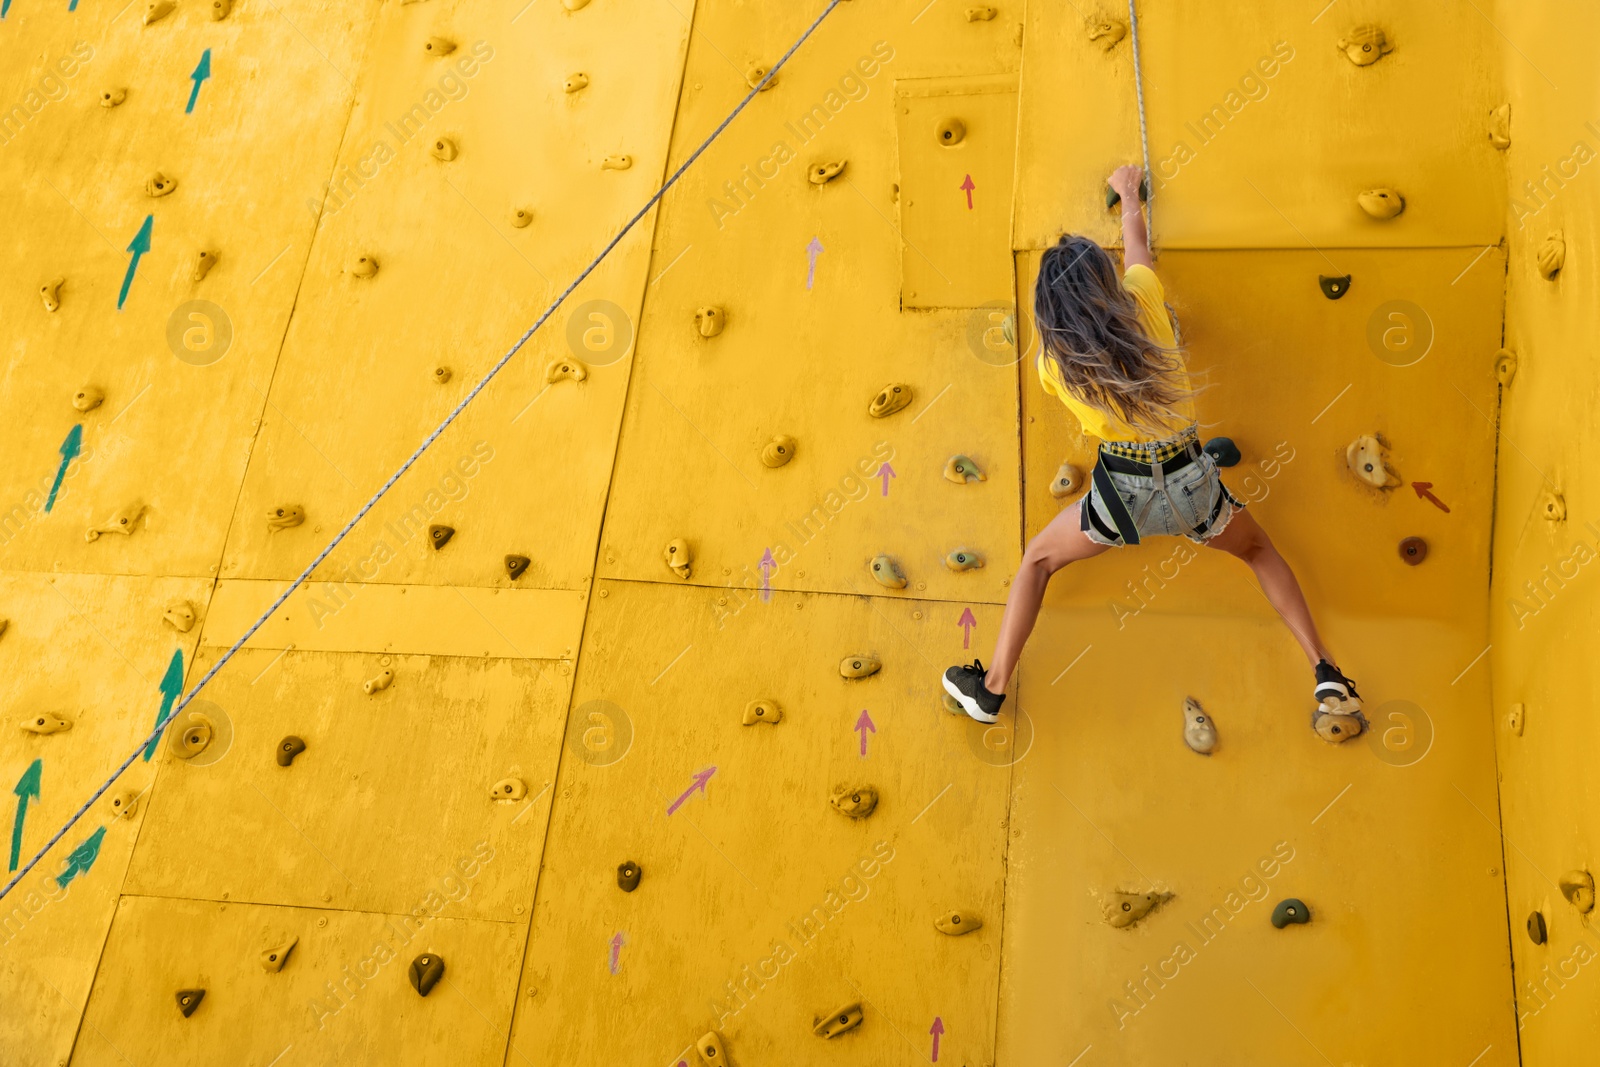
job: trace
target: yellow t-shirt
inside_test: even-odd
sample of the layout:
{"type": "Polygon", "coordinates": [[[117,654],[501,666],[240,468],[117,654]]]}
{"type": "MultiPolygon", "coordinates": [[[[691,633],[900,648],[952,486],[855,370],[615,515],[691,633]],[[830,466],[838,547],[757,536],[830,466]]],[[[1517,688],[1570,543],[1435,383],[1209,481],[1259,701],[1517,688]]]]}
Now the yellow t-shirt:
{"type": "MultiPolygon", "coordinates": [[[[1045,392],[1061,400],[1078,419],[1084,432],[1105,441],[1142,441],[1157,440],[1178,433],[1196,420],[1192,401],[1184,400],[1175,406],[1175,418],[1166,422],[1167,432],[1154,436],[1129,425],[1114,413],[1102,411],[1074,397],[1060,377],[1054,363],[1042,351],[1037,359],[1038,374],[1045,392]]],[[[1176,347],[1176,338],[1165,307],[1164,290],[1161,282],[1150,268],[1137,264],[1126,269],[1122,283],[1137,303],[1142,324],[1150,337],[1161,346],[1176,347]]],[[[1181,353],[1177,357],[1180,366],[1178,385],[1189,389],[1189,379],[1181,353]]]]}

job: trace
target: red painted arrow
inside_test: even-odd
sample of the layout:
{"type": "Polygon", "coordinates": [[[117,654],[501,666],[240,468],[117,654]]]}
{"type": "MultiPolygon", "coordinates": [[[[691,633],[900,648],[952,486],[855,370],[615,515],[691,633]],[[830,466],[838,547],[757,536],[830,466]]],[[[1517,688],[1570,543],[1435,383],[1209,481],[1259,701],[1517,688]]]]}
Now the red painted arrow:
{"type": "Polygon", "coordinates": [[[963,648],[966,649],[970,647],[970,636],[972,629],[978,623],[969,606],[963,612],[961,616],[958,620],[958,625],[962,626],[964,630],[963,641],[963,648]]]}
{"type": "Polygon", "coordinates": [[[868,732],[877,733],[876,728],[867,710],[863,709],[854,729],[860,733],[860,756],[866,759],[868,742],[867,737],[868,732]]]}
{"type": "Polygon", "coordinates": [[[939,1056],[940,1037],[944,1032],[944,1026],[940,1017],[936,1017],[929,1031],[933,1038],[932,1044],[931,1061],[937,1063],[939,1056]]]}
{"type": "Polygon", "coordinates": [[[975,188],[975,184],[970,174],[968,174],[960,188],[966,192],[967,204],[969,210],[973,210],[973,198],[972,193],[975,188]]]}
{"type": "Polygon", "coordinates": [[[667,809],[667,815],[671,815],[689,799],[692,794],[698,791],[704,794],[706,789],[706,784],[715,772],[717,768],[713,766],[696,774],[692,785],[681,794],[667,809]]]}
{"type": "Polygon", "coordinates": [[[1428,500],[1443,511],[1449,513],[1451,509],[1437,497],[1429,491],[1434,483],[1428,482],[1411,482],[1412,486],[1419,498],[1428,500]]]}

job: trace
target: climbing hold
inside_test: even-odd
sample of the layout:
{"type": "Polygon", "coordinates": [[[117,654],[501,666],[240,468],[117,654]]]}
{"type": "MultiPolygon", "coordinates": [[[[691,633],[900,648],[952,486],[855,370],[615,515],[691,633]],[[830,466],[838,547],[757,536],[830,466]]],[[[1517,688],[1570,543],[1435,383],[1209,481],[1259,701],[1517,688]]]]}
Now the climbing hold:
{"type": "Polygon", "coordinates": [[[185,714],[184,720],[178,724],[180,728],[172,734],[170,745],[172,754],[181,759],[190,759],[200,754],[209,746],[214,734],[212,723],[207,717],[191,710],[185,714]]]}
{"type": "Polygon", "coordinates": [[[75,393],[72,400],[72,405],[76,410],[86,413],[99,407],[104,402],[105,396],[103,389],[91,385],[79,388],[75,393]]]}
{"type": "MultiPolygon", "coordinates": [[[[728,1062],[724,1046],[718,1034],[713,1031],[702,1036],[696,1044],[696,1049],[703,1063],[710,1067],[725,1067],[728,1062]]],[[[588,0],[563,0],[564,3],[586,3],[588,0]]]]}
{"type": "Polygon", "coordinates": [[[742,724],[747,726],[759,723],[776,724],[782,720],[783,714],[779,705],[774,700],[756,700],[750,702],[745,708],[742,719],[742,724]]]}
{"type": "Polygon", "coordinates": [[[1525,722],[1525,705],[1520,703],[1511,704],[1507,717],[1507,727],[1514,736],[1522,736],[1525,722]]]}
{"type": "Polygon", "coordinates": [[[958,936],[976,931],[984,925],[981,918],[971,913],[957,910],[943,915],[936,919],[934,924],[936,929],[941,933],[952,936],[958,936]]]}
{"type": "Polygon", "coordinates": [[[171,0],[151,0],[147,3],[143,18],[143,23],[148,26],[164,18],[175,10],[175,3],[171,0]]]}
{"type": "Polygon", "coordinates": [[[364,692],[370,696],[390,687],[395,678],[395,672],[390,668],[385,667],[375,677],[363,683],[364,692]]]}
{"type": "Polygon", "coordinates": [[[1183,739],[1190,749],[1202,755],[1209,755],[1215,750],[1218,740],[1214,724],[1198,702],[1192,697],[1186,697],[1183,705],[1184,721],[1183,739]]]}
{"type": "Polygon", "coordinates": [[[1363,435],[1349,445],[1346,452],[1347,467],[1361,480],[1372,487],[1382,489],[1400,485],[1400,479],[1386,466],[1387,450],[1382,439],[1374,435],[1363,435]]]}
{"type": "Polygon", "coordinates": [[[965,484],[970,481],[975,480],[982,482],[987,480],[985,475],[975,462],[965,455],[959,454],[950,457],[943,470],[943,475],[947,480],[960,484],[965,484]]]}
{"type": "Polygon", "coordinates": [[[1166,901],[1172,898],[1172,894],[1155,892],[1131,893],[1116,891],[1102,906],[1104,920],[1114,928],[1127,928],[1132,926],[1166,901]]]}
{"type": "Polygon", "coordinates": [[[1381,220],[1392,219],[1403,212],[1405,205],[1403,197],[1394,190],[1386,188],[1375,188],[1361,192],[1357,198],[1359,206],[1371,217],[1381,220]]]}
{"type": "Polygon", "coordinates": [[[1546,492],[1543,507],[1543,516],[1548,521],[1556,522],[1566,520],[1566,507],[1563,494],[1556,491],[1546,492]]]}
{"type": "Polygon", "coordinates": [[[878,801],[878,791],[870,786],[845,786],[836,787],[830,798],[830,802],[835,810],[851,819],[862,819],[872,814],[878,801]]]}
{"type": "Polygon", "coordinates": [[[947,692],[941,692],[942,705],[946,711],[954,715],[961,716],[965,716],[966,712],[958,700],[947,692]]]}
{"type": "Polygon", "coordinates": [[[504,565],[508,576],[513,582],[525,573],[531,562],[530,558],[522,555],[509,554],[504,557],[504,565]]]}
{"type": "Polygon", "coordinates": [[[873,558],[870,564],[870,568],[873,578],[882,586],[893,589],[905,589],[908,583],[907,579],[897,562],[887,555],[880,555],[873,558]]]}
{"type": "Polygon", "coordinates": [[[281,505],[267,510],[266,514],[269,532],[274,532],[291,528],[301,525],[305,519],[304,508],[298,505],[281,505]]]}
{"type": "Polygon", "coordinates": [[[840,662],[840,674],[847,679],[858,679],[865,678],[877,673],[881,668],[882,664],[874,655],[850,655],[840,662]]]}
{"type": "Polygon", "coordinates": [[[1498,382],[1503,386],[1509,386],[1517,371],[1518,363],[1517,353],[1508,349],[1501,349],[1497,354],[1494,365],[1494,374],[1498,382]]]}
{"type": "Polygon", "coordinates": [[[1069,462],[1063,462],[1050,485],[1049,490],[1053,497],[1060,499],[1070,495],[1078,489],[1082,482],[1082,475],[1078,468],[1069,462]]]}
{"type": "Polygon", "coordinates": [[[27,732],[39,735],[47,735],[70,730],[73,724],[71,720],[53,713],[39,713],[21,722],[21,727],[27,732]]]}
{"type": "Polygon", "coordinates": [[[633,161],[631,155],[624,154],[608,155],[602,162],[602,169],[622,171],[630,169],[633,161]]]}
{"type": "Polygon", "coordinates": [[[424,50],[427,54],[438,57],[446,56],[454,52],[457,46],[454,42],[444,38],[435,36],[428,39],[424,45],[424,50]]]}
{"type": "Polygon", "coordinates": [[[212,21],[222,21],[226,19],[231,10],[233,0],[211,0],[209,12],[212,21]]]}
{"type": "Polygon", "coordinates": [[[1413,566],[1420,564],[1426,559],[1428,552],[1428,545],[1422,537],[1411,536],[1403,539],[1399,545],[1399,553],[1404,562],[1413,566]]]}
{"type": "Polygon", "coordinates": [[[290,735],[283,738],[276,747],[275,759],[278,766],[283,767],[291,767],[297,756],[306,750],[307,746],[303,739],[297,736],[290,735]]]}
{"type": "Polygon", "coordinates": [[[1211,457],[1219,468],[1230,468],[1236,466],[1242,459],[1241,452],[1231,438],[1223,437],[1216,437],[1205,442],[1201,450],[1211,457]]]}
{"type": "Polygon", "coordinates": [[[571,380],[575,382],[582,382],[589,376],[586,366],[580,361],[569,357],[553,360],[547,367],[545,376],[547,384],[553,384],[565,380],[571,380]]]}
{"type": "Polygon", "coordinates": [[[1545,919],[1540,911],[1534,911],[1529,915],[1526,925],[1528,936],[1535,945],[1544,945],[1547,940],[1547,928],[1545,919]]]}
{"type": "Polygon", "coordinates": [[[1536,260],[1540,274],[1547,280],[1552,280],[1564,265],[1565,251],[1564,237],[1562,231],[1556,230],[1551,232],[1536,252],[1536,260]]]}
{"type": "Polygon", "coordinates": [[[1595,885],[1593,876],[1586,870],[1578,869],[1564,873],[1559,879],[1558,884],[1564,898],[1581,913],[1588,913],[1593,909],[1595,902],[1595,885]]]}
{"type": "Polygon", "coordinates": [[[145,511],[145,505],[141,502],[136,502],[113,513],[109,519],[100,526],[92,527],[85,533],[86,541],[93,542],[106,532],[130,536],[145,511]]]}
{"type": "Polygon", "coordinates": [[[512,211],[510,219],[511,225],[515,228],[526,228],[531,224],[533,217],[533,213],[531,209],[523,208],[517,208],[512,211]]]}
{"type": "Polygon", "coordinates": [[[125,88],[118,87],[104,90],[100,93],[99,102],[103,108],[114,108],[126,101],[127,92],[125,88]]]}
{"type": "Polygon", "coordinates": [[[1119,19],[1103,15],[1089,17],[1086,21],[1086,31],[1089,40],[1098,44],[1102,51],[1111,51],[1125,37],[1128,28],[1126,23],[1119,19]]]}
{"type": "Polygon", "coordinates": [[[357,278],[368,279],[375,277],[379,269],[378,263],[374,257],[365,255],[358,258],[348,272],[357,278]]]}
{"type": "Polygon", "coordinates": [[[828,1015],[814,1017],[813,1033],[821,1038],[830,1039],[859,1027],[864,1019],[861,1004],[853,1002],[841,1007],[828,1015]]]}
{"type": "Polygon", "coordinates": [[[954,146],[964,139],[966,132],[966,126],[961,119],[952,117],[941,121],[936,129],[936,137],[939,144],[946,147],[954,146]]]}
{"type": "Polygon", "coordinates": [[[290,954],[298,942],[298,937],[290,937],[288,941],[278,946],[264,950],[260,955],[259,960],[264,971],[268,973],[277,973],[282,970],[290,954]]]}
{"type": "Polygon", "coordinates": [[[625,861],[617,867],[617,885],[625,892],[633,892],[638,886],[642,877],[642,870],[638,864],[632,861],[625,861]]]}
{"type": "Polygon", "coordinates": [[[167,605],[163,611],[162,617],[164,621],[171,625],[180,633],[188,633],[196,622],[196,612],[190,601],[178,600],[167,605]]]}
{"type": "Polygon", "coordinates": [[[562,6],[569,12],[574,12],[588,6],[591,0],[562,0],[562,6]]]}
{"type": "Polygon", "coordinates": [[[1319,275],[1318,280],[1321,290],[1326,298],[1330,300],[1338,300],[1347,292],[1352,280],[1352,275],[1336,276],[1319,275]]]}
{"type": "Polygon", "coordinates": [[[725,313],[722,308],[714,306],[706,306],[698,309],[695,314],[695,321],[699,334],[703,338],[710,338],[719,335],[725,327],[725,313]]]}
{"type": "Polygon", "coordinates": [[[776,435],[760,450],[760,458],[764,465],[770,468],[776,468],[787,464],[794,456],[796,445],[795,439],[785,435],[776,435]]]}
{"type": "Polygon", "coordinates": [[[510,777],[499,780],[491,788],[491,798],[495,800],[518,801],[524,799],[526,792],[526,784],[522,779],[515,777],[510,777]]]}
{"type": "Polygon", "coordinates": [[[1296,898],[1287,898],[1276,905],[1269,920],[1276,929],[1282,929],[1291,924],[1308,924],[1311,920],[1311,911],[1303,902],[1296,898]]]}
{"type": "Polygon", "coordinates": [[[192,281],[199,282],[203,280],[218,261],[217,253],[207,250],[203,250],[197,253],[192,272],[192,281]]]}
{"type": "Polygon", "coordinates": [[[434,524],[428,527],[429,542],[435,551],[442,549],[451,539],[456,532],[454,528],[446,525],[434,524]]]}
{"type": "Polygon", "coordinates": [[[444,972],[444,960],[436,954],[423,954],[415,958],[411,963],[409,969],[409,978],[413,987],[421,996],[426,997],[442,977],[444,972]]]}
{"type": "Polygon", "coordinates": [[[972,22],[993,20],[997,13],[996,8],[990,6],[968,7],[965,13],[967,21],[972,22]]]}
{"type": "MultiPolygon", "coordinates": [[[[206,989],[185,989],[177,991],[176,998],[178,1009],[185,1018],[191,1017],[205,996],[206,989]]],[[[172,5],[168,4],[169,10],[172,5]]]]}
{"type": "Polygon", "coordinates": [[[879,391],[869,405],[869,416],[876,418],[882,418],[904,409],[912,402],[913,393],[909,384],[893,383],[879,391]]]}
{"type": "Polygon", "coordinates": [[[770,68],[763,64],[756,63],[748,67],[745,75],[748,87],[763,92],[770,90],[778,82],[778,76],[774,73],[769,79],[770,68]],[[764,85],[762,79],[767,79],[764,85]]]}
{"type": "Polygon", "coordinates": [[[666,563],[676,576],[687,581],[691,574],[692,555],[686,541],[680,537],[671,541],[664,550],[663,556],[666,563]]]}
{"type": "Polygon", "coordinates": [[[433,370],[432,377],[436,384],[445,384],[449,382],[453,376],[453,372],[451,368],[447,366],[438,366],[433,370]]]}
{"type": "Polygon", "coordinates": [[[163,197],[169,194],[175,189],[177,184],[176,180],[158,171],[147,178],[145,185],[145,191],[147,195],[153,198],[163,197]]]}
{"type": "Polygon", "coordinates": [[[458,152],[457,146],[453,139],[446,137],[440,137],[435,140],[430,150],[430,154],[435,158],[445,162],[450,162],[457,158],[458,152]]]}
{"type": "Polygon", "coordinates": [[[581,71],[568,76],[563,83],[563,91],[567,94],[573,94],[587,87],[590,82],[589,76],[581,71]]]}
{"type": "Polygon", "coordinates": [[[1357,66],[1371,65],[1393,50],[1393,45],[1389,42],[1383,29],[1374,25],[1364,25],[1355,28],[1349,36],[1338,40],[1337,47],[1357,66]]]}
{"type": "Polygon", "coordinates": [[[1323,740],[1335,744],[1350,740],[1364,733],[1368,726],[1357,700],[1328,696],[1312,711],[1312,728],[1323,740]]]}
{"type": "Polygon", "coordinates": [[[66,279],[58,276],[41,286],[40,291],[42,301],[47,312],[54,312],[59,310],[60,304],[59,292],[66,279]]]}
{"type": "Polygon", "coordinates": [[[985,562],[981,554],[969,549],[962,548],[954,550],[946,556],[945,561],[946,566],[953,571],[965,571],[984,567],[985,562]]]}
{"type": "Polygon", "coordinates": [[[130,790],[126,790],[115,794],[110,803],[111,812],[113,817],[131,818],[136,812],[139,798],[138,794],[130,790]]]}
{"type": "Polygon", "coordinates": [[[1495,149],[1504,150],[1510,147],[1511,139],[1509,124],[1510,120],[1510,104],[1506,103],[1490,110],[1488,136],[1495,149]]]}
{"type": "MultiPolygon", "coordinates": [[[[1117,207],[1121,199],[1120,193],[1107,182],[1105,189],[1104,198],[1106,210],[1111,210],[1117,207]]],[[[1140,182],[1138,189],[1139,199],[1143,202],[1148,202],[1150,193],[1149,180],[1147,175],[1140,182]]]]}
{"type": "Polygon", "coordinates": [[[811,165],[808,170],[808,179],[811,184],[818,185],[825,185],[839,176],[845,169],[847,161],[842,160],[835,162],[824,162],[811,165]]]}

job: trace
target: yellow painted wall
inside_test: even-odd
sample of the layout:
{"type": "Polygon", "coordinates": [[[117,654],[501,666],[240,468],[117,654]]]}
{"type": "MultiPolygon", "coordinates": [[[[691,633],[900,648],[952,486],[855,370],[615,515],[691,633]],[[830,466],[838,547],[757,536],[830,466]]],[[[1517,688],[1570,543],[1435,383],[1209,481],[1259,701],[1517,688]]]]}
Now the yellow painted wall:
{"type": "MultiPolygon", "coordinates": [[[[1327,635],[1365,694],[1373,735],[1332,749],[1309,731],[1308,671],[1240,563],[1169,539],[1072,567],[1054,583],[1005,719],[991,730],[942,709],[937,674],[989,649],[1024,543],[1066,505],[1047,490],[1064,459],[1086,467],[1093,445],[1036,382],[1028,307],[1040,252],[1067,230],[1115,239],[1101,180],[1139,152],[1132,55],[1119,6],[847,0],[203,693],[212,746],[188,761],[164,738],[0,906],[0,1060],[22,1063],[699,1063],[693,1042],[715,1029],[738,1064],[939,1063],[957,1064],[1566,1064],[1600,1026],[1585,964],[1600,948],[1554,881],[1587,863],[1586,580],[1561,570],[1584,533],[1595,217],[1586,159],[1535,197],[1522,188],[1600,140],[1585,46],[1594,20],[1552,4],[1400,10],[1369,2],[1141,6],[1158,267],[1204,382],[1201,421],[1245,453],[1229,480],[1295,565],[1327,635]],[[1403,485],[1381,493],[1354,482],[1343,449],[1364,433],[1383,434],[1403,485]],[[1134,928],[1109,928],[1100,908],[1118,890],[1174,894],[1134,928]],[[1181,744],[1182,699],[1199,698],[1224,739],[1209,759],[1181,744]],[[1375,22],[1394,50],[1359,67],[1336,44],[1375,22]],[[831,1042],[811,1035],[814,1020],[856,1002],[864,1024],[831,1042]],[[1368,187],[1399,190],[1406,212],[1381,223],[1356,206],[1368,187]],[[419,953],[446,959],[441,986],[419,999],[406,974],[419,953]],[[1534,257],[1550,229],[1565,232],[1568,264],[1547,282],[1534,257]],[[1274,930],[1266,916],[1291,895],[1312,907],[1312,924],[1274,930]],[[969,455],[987,479],[958,485],[941,474],[951,455],[969,455]],[[1490,108],[1511,102],[1511,149],[1490,143],[1490,108]],[[868,786],[880,799],[864,820],[829,803],[868,786]],[[934,920],[958,909],[984,926],[947,938],[934,920]],[[893,384],[913,399],[883,419],[867,410],[893,384]],[[904,570],[904,590],[873,581],[879,554],[904,570]],[[744,725],[751,701],[772,701],[783,721],[744,725]],[[1502,345],[1520,355],[1509,387],[1493,373],[1502,345]],[[682,577],[662,557],[674,538],[694,557],[682,577]],[[871,678],[842,678],[841,659],[879,660],[871,678]],[[1411,535],[1431,546],[1418,568],[1396,550],[1411,535]],[[1534,908],[1550,923],[1546,946],[1522,932],[1534,908]],[[1318,276],[1352,276],[1347,295],[1327,300],[1318,276]],[[769,467],[762,449],[792,437],[792,460],[769,467]],[[577,358],[584,378],[549,381],[550,366],[577,358]],[[1548,489],[1562,492],[1567,519],[1541,517],[1548,489]],[[286,736],[307,746],[287,768],[273,758],[286,736]],[[298,938],[275,974],[258,957],[298,938]],[[188,1019],[173,994],[208,991],[188,1019]]],[[[19,838],[27,859],[152,728],[173,658],[192,686],[824,9],[819,4],[403,1],[349,8],[236,0],[219,22],[192,0],[145,25],[144,7],[11,1],[0,24],[1,314],[9,328],[0,391],[0,786],[41,771],[19,838]],[[118,311],[130,243],[149,214],[153,240],[118,311]],[[44,512],[65,437],[80,423],[83,445],[44,512]],[[18,725],[41,712],[71,717],[72,730],[39,737],[18,725]],[[133,534],[84,535],[138,501],[133,534]],[[167,197],[145,194],[154,170],[179,182],[167,197]],[[268,512],[290,506],[306,521],[276,530],[268,512]],[[197,621],[183,632],[162,616],[186,603],[197,621]],[[81,413],[71,398],[92,385],[106,401],[81,413]],[[212,70],[184,112],[204,50],[212,70]],[[38,290],[63,276],[57,311],[38,290]]]]}

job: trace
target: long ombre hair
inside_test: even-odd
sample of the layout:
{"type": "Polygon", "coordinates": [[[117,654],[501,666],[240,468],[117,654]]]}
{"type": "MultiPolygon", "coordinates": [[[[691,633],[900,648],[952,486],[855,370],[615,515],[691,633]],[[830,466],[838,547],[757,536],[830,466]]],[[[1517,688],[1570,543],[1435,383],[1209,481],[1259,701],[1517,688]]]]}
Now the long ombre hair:
{"type": "Polygon", "coordinates": [[[1195,391],[1180,382],[1181,349],[1165,347],[1151,338],[1141,322],[1139,305],[1121,283],[1116,262],[1098,243],[1079,235],[1067,235],[1043,254],[1036,285],[1034,313],[1044,353],[1054,364],[1071,395],[1090,406],[1114,414],[1133,428],[1156,435],[1166,434],[1177,417],[1175,406],[1195,396],[1195,391]]]}

